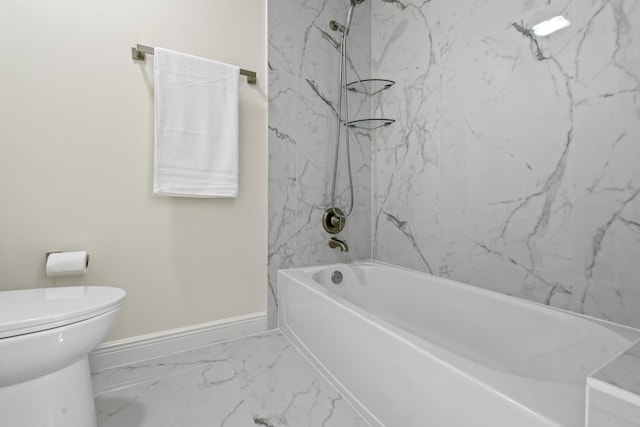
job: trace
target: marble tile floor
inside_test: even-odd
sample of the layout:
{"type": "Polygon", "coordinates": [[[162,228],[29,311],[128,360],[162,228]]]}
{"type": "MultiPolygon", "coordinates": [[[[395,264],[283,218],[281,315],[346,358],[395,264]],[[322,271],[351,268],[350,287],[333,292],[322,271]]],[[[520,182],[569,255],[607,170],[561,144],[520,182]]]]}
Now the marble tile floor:
{"type": "Polygon", "coordinates": [[[279,427],[364,427],[369,425],[283,335],[276,331],[269,332],[97,372],[93,376],[98,427],[155,427],[166,426],[195,427],[235,427],[256,426],[279,427]]]}

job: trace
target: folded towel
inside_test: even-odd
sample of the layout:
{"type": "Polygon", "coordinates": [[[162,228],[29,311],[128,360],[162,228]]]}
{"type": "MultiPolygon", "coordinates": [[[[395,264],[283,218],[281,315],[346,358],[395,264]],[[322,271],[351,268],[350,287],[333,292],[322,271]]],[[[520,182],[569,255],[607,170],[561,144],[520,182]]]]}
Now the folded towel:
{"type": "Polygon", "coordinates": [[[238,93],[239,67],[156,47],[154,61],[155,83],[155,144],[153,193],[159,195],[194,197],[237,197],[238,185],[238,93]]]}

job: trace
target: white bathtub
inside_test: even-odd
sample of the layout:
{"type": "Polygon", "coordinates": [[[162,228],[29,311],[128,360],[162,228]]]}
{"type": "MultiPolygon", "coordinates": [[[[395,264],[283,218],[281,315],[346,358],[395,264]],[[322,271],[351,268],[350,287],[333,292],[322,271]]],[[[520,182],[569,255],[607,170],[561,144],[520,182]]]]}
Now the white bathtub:
{"type": "Polygon", "coordinates": [[[280,270],[278,281],[279,327],[288,338],[306,354],[373,426],[400,427],[444,426],[448,427],[481,426],[501,427],[554,426],[582,427],[584,423],[585,382],[588,375],[631,345],[633,334],[613,325],[523,300],[430,275],[375,262],[363,262],[284,270],[280,270]],[[336,285],[330,280],[334,270],[343,273],[343,281],[336,285]]]}

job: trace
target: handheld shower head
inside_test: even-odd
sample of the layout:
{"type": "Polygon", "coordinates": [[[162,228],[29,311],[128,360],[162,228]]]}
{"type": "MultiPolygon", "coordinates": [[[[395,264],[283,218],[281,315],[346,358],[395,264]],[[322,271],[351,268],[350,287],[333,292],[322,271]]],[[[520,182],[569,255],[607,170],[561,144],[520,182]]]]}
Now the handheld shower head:
{"type": "Polygon", "coordinates": [[[353,12],[354,9],[356,4],[352,0],[352,4],[349,7],[347,14],[346,21],[344,27],[343,35],[348,35],[350,28],[352,22],[353,12]]]}
{"type": "Polygon", "coordinates": [[[366,0],[351,0],[351,4],[349,7],[346,20],[344,34],[348,34],[351,25],[353,13],[353,9],[358,5],[364,2],[366,0]]]}

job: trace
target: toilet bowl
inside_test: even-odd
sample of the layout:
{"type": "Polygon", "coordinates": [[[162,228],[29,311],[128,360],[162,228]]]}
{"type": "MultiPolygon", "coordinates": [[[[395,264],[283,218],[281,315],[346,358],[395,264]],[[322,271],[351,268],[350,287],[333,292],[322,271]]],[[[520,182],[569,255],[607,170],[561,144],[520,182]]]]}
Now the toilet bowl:
{"type": "Polygon", "coordinates": [[[96,422],[88,355],[109,333],[115,324],[126,293],[119,288],[96,286],[69,287],[7,291],[0,292],[0,424],[9,426],[32,427],[95,427],[96,422]]]}

